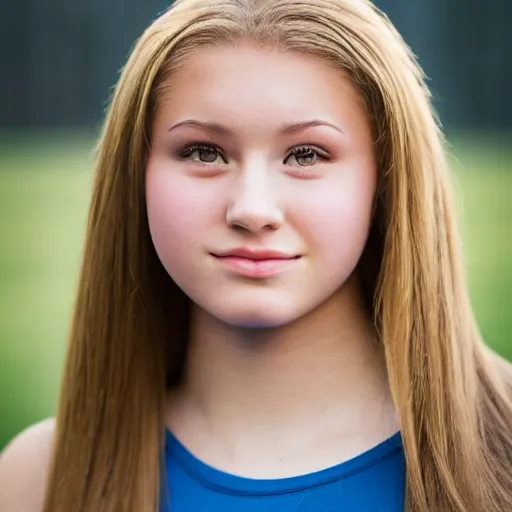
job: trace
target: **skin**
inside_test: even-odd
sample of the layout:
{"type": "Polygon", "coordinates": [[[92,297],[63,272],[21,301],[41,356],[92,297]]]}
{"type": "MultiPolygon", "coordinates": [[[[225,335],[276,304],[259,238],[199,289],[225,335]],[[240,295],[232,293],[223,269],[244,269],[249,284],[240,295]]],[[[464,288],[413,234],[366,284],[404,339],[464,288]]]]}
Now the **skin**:
{"type": "Polygon", "coordinates": [[[203,461],[225,471],[254,478],[280,478],[318,470],[353,457],[394,434],[398,428],[387,383],[384,356],[362,301],[356,268],[367,239],[378,178],[370,125],[364,108],[349,80],[326,62],[304,54],[263,50],[245,44],[235,47],[202,48],[189,57],[184,66],[169,78],[168,93],[161,100],[155,115],[146,179],[147,208],[150,230],[157,253],[169,274],[194,303],[193,324],[184,382],[169,394],[168,424],[176,436],[203,461]],[[214,255],[238,247],[277,250],[295,258],[281,273],[266,279],[247,278],[231,271],[214,255]],[[207,148],[186,150],[199,141],[207,148]],[[284,124],[295,124],[295,130],[281,131],[284,124]],[[318,123],[297,130],[297,125],[314,121],[318,123]],[[210,129],[203,124],[214,123],[222,129],[210,129]],[[298,156],[292,149],[306,147],[298,156]]]}
{"type": "Polygon", "coordinates": [[[0,457],[0,509],[4,512],[37,512],[42,511],[47,478],[50,462],[52,445],[56,423],[53,419],[49,419],[28,428],[17,436],[6,448],[0,457]]]}

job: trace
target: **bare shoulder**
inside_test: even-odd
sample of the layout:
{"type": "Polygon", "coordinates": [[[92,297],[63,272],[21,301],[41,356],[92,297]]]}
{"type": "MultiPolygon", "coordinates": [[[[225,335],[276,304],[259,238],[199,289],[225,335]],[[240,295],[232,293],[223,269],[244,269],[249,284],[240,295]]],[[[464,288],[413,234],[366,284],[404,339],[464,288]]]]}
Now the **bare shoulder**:
{"type": "Polygon", "coordinates": [[[47,476],[50,460],[55,427],[55,419],[47,419],[28,428],[19,434],[5,449],[0,455],[0,511],[5,512],[40,512],[42,509],[47,476]]]}

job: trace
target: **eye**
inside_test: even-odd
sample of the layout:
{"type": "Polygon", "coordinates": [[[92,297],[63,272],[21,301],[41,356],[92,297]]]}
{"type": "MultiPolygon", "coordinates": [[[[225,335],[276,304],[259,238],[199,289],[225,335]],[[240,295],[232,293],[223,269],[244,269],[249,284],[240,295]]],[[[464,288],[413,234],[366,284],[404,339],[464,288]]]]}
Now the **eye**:
{"type": "Polygon", "coordinates": [[[200,164],[211,165],[227,163],[219,148],[207,143],[196,143],[186,147],[186,148],[179,152],[180,158],[187,159],[200,164]],[[222,162],[216,162],[219,157],[221,158],[222,162]]]}
{"type": "Polygon", "coordinates": [[[328,155],[323,151],[319,149],[312,146],[306,145],[301,145],[303,146],[298,146],[292,149],[291,153],[286,159],[284,163],[288,163],[291,158],[294,158],[298,165],[302,167],[307,167],[311,166],[315,164],[320,160],[328,160],[328,155]]]}

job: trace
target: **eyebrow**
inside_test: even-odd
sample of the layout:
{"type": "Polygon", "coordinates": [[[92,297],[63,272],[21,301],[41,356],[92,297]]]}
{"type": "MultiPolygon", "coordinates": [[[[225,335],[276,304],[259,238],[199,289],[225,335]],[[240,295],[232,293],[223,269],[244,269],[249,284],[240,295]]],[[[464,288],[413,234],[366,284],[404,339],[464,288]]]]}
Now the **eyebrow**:
{"type": "MultiPolygon", "coordinates": [[[[234,132],[228,128],[220,124],[213,122],[208,122],[191,119],[186,119],[188,120],[181,121],[173,125],[169,128],[169,132],[183,126],[191,126],[222,136],[233,136],[234,132]]],[[[301,132],[313,127],[324,126],[330,127],[341,133],[344,133],[342,129],[336,125],[326,121],[318,120],[312,120],[310,121],[291,123],[285,123],[280,126],[279,132],[283,134],[291,134],[301,132]]]]}

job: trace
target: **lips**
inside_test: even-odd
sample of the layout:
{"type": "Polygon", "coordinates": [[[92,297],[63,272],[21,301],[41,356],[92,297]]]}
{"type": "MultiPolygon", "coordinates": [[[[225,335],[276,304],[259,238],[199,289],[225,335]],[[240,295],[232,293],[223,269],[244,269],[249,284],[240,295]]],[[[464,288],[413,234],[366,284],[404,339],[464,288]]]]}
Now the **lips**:
{"type": "Polygon", "coordinates": [[[227,252],[221,253],[211,253],[216,257],[222,258],[231,257],[245,258],[257,261],[263,260],[284,259],[296,259],[300,256],[287,254],[279,251],[267,250],[236,249],[227,252]]]}
{"type": "Polygon", "coordinates": [[[301,256],[297,255],[291,255],[280,251],[268,250],[259,250],[244,248],[240,248],[221,253],[210,253],[222,266],[229,271],[243,276],[255,279],[264,279],[276,276],[291,268],[301,256]]]}

